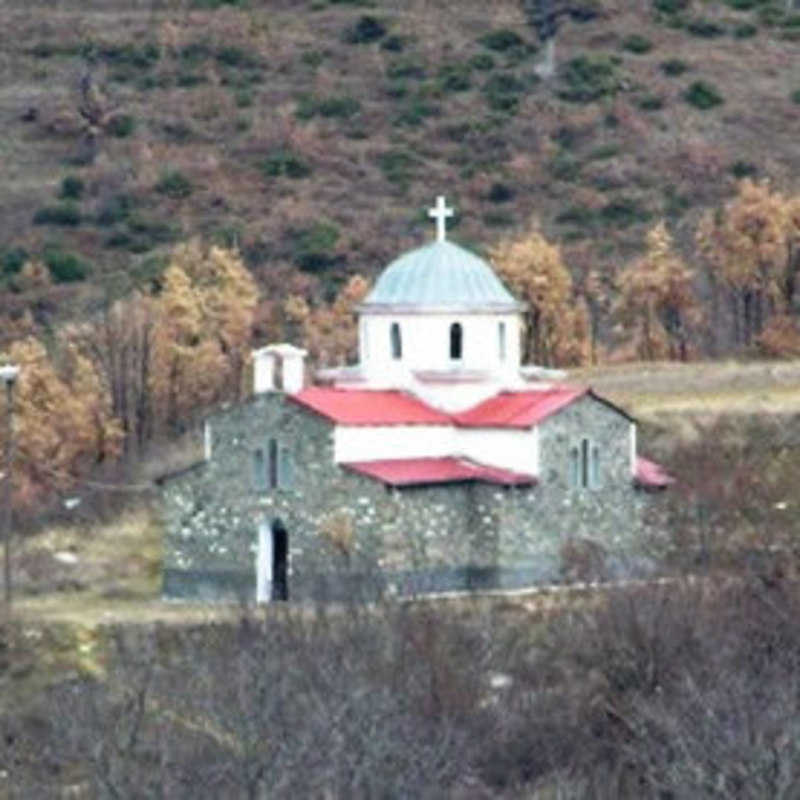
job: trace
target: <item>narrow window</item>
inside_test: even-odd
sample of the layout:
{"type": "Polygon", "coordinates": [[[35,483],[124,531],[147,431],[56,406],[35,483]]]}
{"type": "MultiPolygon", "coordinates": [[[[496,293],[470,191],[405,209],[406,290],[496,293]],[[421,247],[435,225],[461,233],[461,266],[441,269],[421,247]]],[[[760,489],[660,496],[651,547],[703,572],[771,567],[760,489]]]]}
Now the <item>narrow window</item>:
{"type": "Polygon", "coordinates": [[[589,485],[589,439],[584,438],[581,443],[581,469],[580,484],[582,488],[587,488],[589,485]]]}
{"type": "Polygon", "coordinates": [[[399,324],[395,322],[391,324],[390,333],[391,353],[393,360],[400,360],[402,357],[402,342],[399,324]]]}
{"type": "Polygon", "coordinates": [[[278,477],[278,485],[282,488],[292,488],[294,484],[294,476],[293,463],[289,448],[285,447],[279,447],[278,477]]]}
{"type": "Polygon", "coordinates": [[[257,491],[261,491],[267,488],[267,479],[265,457],[264,450],[260,448],[253,451],[253,474],[254,486],[257,491]]]}
{"type": "Polygon", "coordinates": [[[463,340],[463,331],[460,323],[453,323],[450,327],[450,356],[451,360],[459,360],[462,358],[463,340]]]}
{"type": "Polygon", "coordinates": [[[278,485],[278,444],[276,439],[270,438],[268,444],[268,488],[276,488],[278,485]]]}
{"type": "Polygon", "coordinates": [[[499,356],[499,360],[503,363],[506,359],[506,326],[505,322],[498,322],[498,336],[499,356]]]}
{"type": "Polygon", "coordinates": [[[580,475],[580,453],[578,447],[573,447],[570,449],[569,462],[569,483],[570,487],[575,488],[579,487],[580,475]]]}
{"type": "Polygon", "coordinates": [[[598,488],[600,484],[600,463],[599,465],[600,453],[598,445],[592,445],[591,452],[589,475],[591,488],[598,488]]]}
{"type": "Polygon", "coordinates": [[[211,460],[212,456],[212,439],[211,426],[207,420],[204,424],[204,459],[207,461],[211,460]]]}

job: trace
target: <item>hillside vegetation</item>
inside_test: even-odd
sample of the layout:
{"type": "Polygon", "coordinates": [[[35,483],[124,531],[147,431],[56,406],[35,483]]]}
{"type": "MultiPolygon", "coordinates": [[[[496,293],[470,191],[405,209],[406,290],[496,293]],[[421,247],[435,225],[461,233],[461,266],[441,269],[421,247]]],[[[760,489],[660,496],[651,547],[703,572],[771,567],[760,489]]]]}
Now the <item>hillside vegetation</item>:
{"type": "Polygon", "coordinates": [[[0,71],[0,144],[4,176],[0,186],[0,306],[12,315],[28,308],[47,326],[159,279],[170,246],[193,235],[239,247],[266,296],[296,291],[327,301],[350,274],[375,275],[393,256],[431,236],[424,210],[440,192],[458,207],[453,236],[482,251],[537,216],[548,239],[560,242],[578,288],[593,269],[613,294],[612,277],[643,245],[645,231],[663,216],[685,256],[693,258],[693,237],[701,211],[730,198],[740,177],[769,177],[779,190],[797,192],[800,156],[795,134],[800,116],[800,73],[797,66],[800,13],[781,0],[580,0],[557,34],[557,78],[543,82],[535,72],[542,48],[516,0],[464,1],[447,8],[420,0],[314,0],[304,2],[241,0],[60,0],[56,3],[6,0],[0,12],[4,40],[0,71]],[[30,258],[38,259],[45,269],[20,272],[30,258]]]}

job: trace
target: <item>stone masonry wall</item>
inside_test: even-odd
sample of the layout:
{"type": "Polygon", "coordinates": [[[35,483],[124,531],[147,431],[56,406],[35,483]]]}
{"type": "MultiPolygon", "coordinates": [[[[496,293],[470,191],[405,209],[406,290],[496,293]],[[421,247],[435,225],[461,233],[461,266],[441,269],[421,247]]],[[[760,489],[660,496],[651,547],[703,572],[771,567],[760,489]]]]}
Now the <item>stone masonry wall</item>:
{"type": "Polygon", "coordinates": [[[271,392],[211,416],[212,459],[164,482],[165,549],[164,596],[253,601],[255,594],[255,566],[259,523],[281,520],[289,534],[290,567],[289,588],[291,600],[338,599],[360,592],[396,591],[402,593],[494,586],[521,586],[563,579],[562,555],[565,543],[577,541],[595,546],[603,555],[601,569],[614,572],[640,553],[643,536],[642,509],[651,499],[632,488],[629,457],[629,420],[591,396],[578,401],[540,425],[541,483],[532,488],[511,488],[482,484],[455,484],[396,490],[337,466],[333,460],[333,425],[281,395],[271,392]],[[266,447],[270,436],[289,448],[294,466],[292,488],[257,491],[254,483],[253,450],[266,447]],[[599,488],[581,489],[569,487],[569,449],[586,435],[601,448],[599,488]]]}
{"type": "Polygon", "coordinates": [[[209,461],[164,482],[165,551],[164,594],[168,597],[251,599],[255,596],[255,566],[259,522],[280,519],[289,533],[291,598],[306,599],[355,590],[354,579],[403,592],[459,587],[468,566],[493,564],[496,554],[496,537],[469,537],[472,487],[466,484],[395,490],[333,464],[333,427],[329,422],[303,409],[280,393],[269,393],[210,417],[212,456],[209,461]],[[253,450],[266,447],[271,436],[290,448],[294,477],[292,488],[257,491],[254,483],[253,450]]]}

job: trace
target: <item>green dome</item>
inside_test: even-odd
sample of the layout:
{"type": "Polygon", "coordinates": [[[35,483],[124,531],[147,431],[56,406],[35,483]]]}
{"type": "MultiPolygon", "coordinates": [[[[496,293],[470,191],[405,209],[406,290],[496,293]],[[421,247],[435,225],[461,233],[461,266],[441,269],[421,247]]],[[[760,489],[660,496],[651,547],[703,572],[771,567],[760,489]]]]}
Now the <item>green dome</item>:
{"type": "Polygon", "coordinates": [[[406,311],[426,310],[486,312],[520,311],[521,306],[503,285],[492,269],[484,260],[449,241],[437,241],[402,255],[385,269],[361,306],[362,311],[406,311]]]}

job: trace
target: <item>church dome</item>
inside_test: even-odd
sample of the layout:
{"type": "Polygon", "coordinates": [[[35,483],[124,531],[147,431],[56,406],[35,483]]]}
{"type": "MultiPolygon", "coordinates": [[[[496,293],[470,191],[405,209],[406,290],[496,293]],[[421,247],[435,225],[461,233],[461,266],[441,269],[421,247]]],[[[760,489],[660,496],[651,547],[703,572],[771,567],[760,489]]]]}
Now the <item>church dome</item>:
{"type": "Polygon", "coordinates": [[[519,311],[522,307],[504,286],[486,261],[447,240],[434,242],[400,256],[385,269],[361,306],[361,311],[471,311],[502,312],[519,311]]]}

